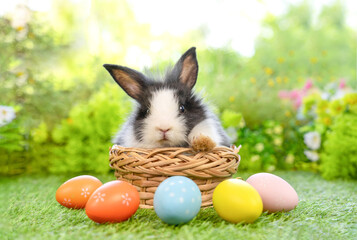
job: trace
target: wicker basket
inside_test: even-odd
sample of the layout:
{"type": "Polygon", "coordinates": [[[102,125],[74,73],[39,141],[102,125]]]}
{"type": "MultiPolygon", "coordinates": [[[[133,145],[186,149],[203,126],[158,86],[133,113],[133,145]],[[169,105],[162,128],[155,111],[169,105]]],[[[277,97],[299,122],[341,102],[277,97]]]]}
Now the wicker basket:
{"type": "Polygon", "coordinates": [[[117,179],[126,181],[132,184],[138,189],[140,196],[140,208],[153,208],[153,202],[154,194],[159,184],[168,177],[175,176],[185,176],[193,180],[198,186],[202,194],[202,203],[201,207],[208,207],[212,205],[212,196],[214,188],[222,181],[230,177],[237,172],[238,166],[240,161],[240,157],[238,153],[240,148],[217,147],[209,152],[195,152],[190,148],[157,148],[153,149],[133,148],[126,148],[115,144],[110,150],[110,165],[115,171],[115,175],[117,179]]]}

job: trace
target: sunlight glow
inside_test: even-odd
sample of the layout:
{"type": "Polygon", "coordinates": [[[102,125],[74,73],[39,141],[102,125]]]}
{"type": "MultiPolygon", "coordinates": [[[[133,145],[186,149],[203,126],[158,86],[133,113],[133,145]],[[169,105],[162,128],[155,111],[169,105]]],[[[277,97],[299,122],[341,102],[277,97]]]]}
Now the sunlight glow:
{"type": "MultiPolygon", "coordinates": [[[[164,33],[169,33],[175,36],[181,36],[188,31],[200,28],[207,29],[206,42],[209,47],[220,47],[228,45],[243,55],[248,57],[254,55],[254,48],[255,40],[260,33],[270,35],[263,30],[261,24],[262,19],[269,13],[276,15],[280,15],[284,13],[289,5],[299,3],[304,0],[254,0],[250,1],[234,0],[224,0],[220,1],[214,0],[201,1],[184,0],[176,1],[154,0],[149,1],[133,0],[127,0],[132,8],[137,19],[141,23],[150,24],[152,34],[158,36],[164,33]]],[[[13,11],[17,4],[25,4],[35,11],[50,11],[52,0],[45,1],[41,0],[14,0],[12,1],[0,1],[0,15],[13,11]]],[[[342,2],[346,5],[347,16],[346,14],[347,24],[354,28],[357,28],[357,1],[351,0],[346,0],[342,2]]],[[[317,17],[322,7],[330,4],[334,2],[333,0],[315,0],[310,2],[314,8],[314,15],[317,17]]],[[[82,3],[86,6],[89,14],[91,0],[70,0],[75,3],[82,3]]],[[[161,48],[158,43],[152,43],[151,48],[156,51],[161,48]]],[[[98,51],[98,49],[91,48],[93,52],[98,51]]],[[[95,31],[94,27],[91,31],[95,31]]]]}

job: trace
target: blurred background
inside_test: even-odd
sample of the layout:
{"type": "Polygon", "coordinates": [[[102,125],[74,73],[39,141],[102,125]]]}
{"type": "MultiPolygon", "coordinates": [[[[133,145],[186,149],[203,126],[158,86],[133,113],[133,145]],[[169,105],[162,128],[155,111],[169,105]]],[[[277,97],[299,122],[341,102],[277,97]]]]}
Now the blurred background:
{"type": "Polygon", "coordinates": [[[196,46],[200,68],[196,90],[202,93],[221,119],[224,126],[236,145],[242,144],[240,171],[302,170],[319,172],[326,178],[348,178],[357,179],[357,107],[356,49],[357,3],[351,0],[347,1],[258,0],[248,1],[192,1],[87,0],[17,0],[0,2],[0,175],[15,175],[27,173],[106,173],[110,171],[108,164],[108,150],[111,145],[111,138],[131,110],[131,102],[101,65],[108,63],[124,65],[143,71],[163,72],[167,66],[176,62],[182,53],[192,46],[196,46]]]}

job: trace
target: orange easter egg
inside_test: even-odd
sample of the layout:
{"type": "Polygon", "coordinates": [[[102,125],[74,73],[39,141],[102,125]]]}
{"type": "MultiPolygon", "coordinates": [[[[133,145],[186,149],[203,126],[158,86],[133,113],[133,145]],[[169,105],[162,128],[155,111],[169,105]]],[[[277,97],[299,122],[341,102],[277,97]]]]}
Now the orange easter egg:
{"type": "Polygon", "coordinates": [[[132,185],[124,181],[117,180],[106,183],[97,189],[89,199],[85,208],[87,216],[92,220],[98,223],[113,222],[121,222],[126,220],[130,218],[137,210],[139,206],[140,200],[139,194],[136,188],[132,185]]]}
{"type": "Polygon", "coordinates": [[[69,208],[73,208],[77,209],[84,208],[88,200],[95,190],[101,186],[102,182],[96,178],[92,176],[86,175],[81,175],[83,176],[78,176],[68,180],[59,187],[56,192],[56,200],[62,205],[69,208]]]}

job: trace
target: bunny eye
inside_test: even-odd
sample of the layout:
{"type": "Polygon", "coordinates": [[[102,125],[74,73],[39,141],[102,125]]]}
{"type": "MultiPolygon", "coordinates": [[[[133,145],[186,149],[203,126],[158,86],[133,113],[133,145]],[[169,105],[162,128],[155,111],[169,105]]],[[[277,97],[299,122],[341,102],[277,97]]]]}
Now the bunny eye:
{"type": "Polygon", "coordinates": [[[149,108],[142,108],[140,111],[141,115],[144,117],[146,117],[148,114],[149,116],[150,110],[149,108]]]}
{"type": "Polygon", "coordinates": [[[180,105],[179,109],[180,113],[183,113],[185,111],[185,107],[182,105],[180,105]]]}

